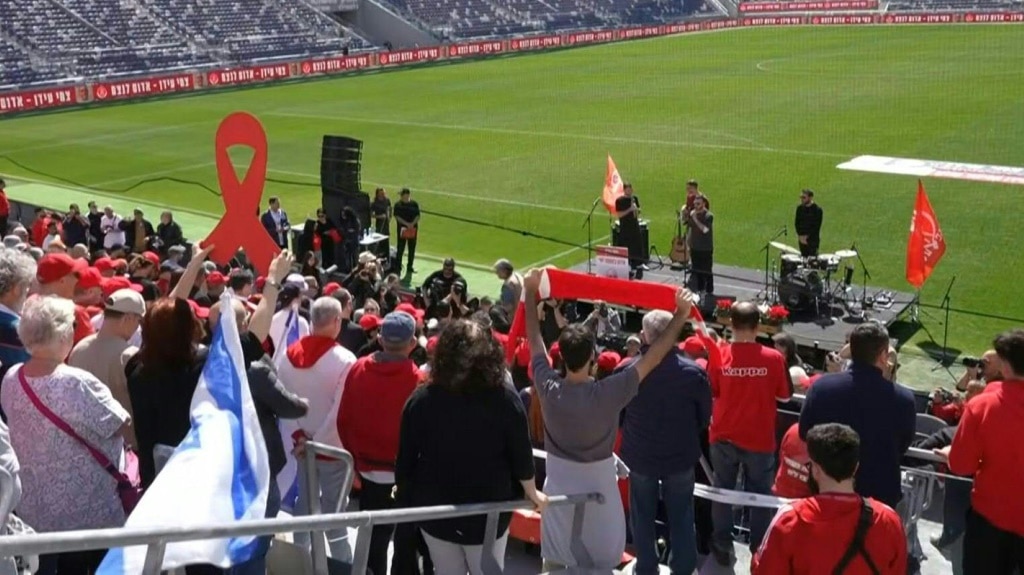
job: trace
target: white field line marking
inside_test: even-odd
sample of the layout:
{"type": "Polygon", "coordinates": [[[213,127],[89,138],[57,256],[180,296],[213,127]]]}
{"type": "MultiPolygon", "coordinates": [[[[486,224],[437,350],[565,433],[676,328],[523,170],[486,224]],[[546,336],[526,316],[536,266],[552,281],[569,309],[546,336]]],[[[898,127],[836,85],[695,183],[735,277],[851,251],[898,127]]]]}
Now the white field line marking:
{"type": "Polygon", "coordinates": [[[199,124],[207,124],[210,122],[192,122],[190,123],[183,123],[170,126],[161,126],[142,129],[117,132],[111,132],[82,138],[67,140],[41,145],[31,146],[8,150],[0,150],[0,153],[10,154],[51,149],[95,142],[111,139],[123,138],[127,138],[156,133],[175,131],[183,129],[187,127],[199,124]]]}
{"type": "Polygon", "coordinates": [[[111,184],[136,180],[144,180],[148,178],[197,169],[215,165],[215,162],[206,162],[202,163],[194,164],[149,173],[134,175],[117,179],[94,183],[85,184],[89,188],[100,188],[111,184]]]}
{"type": "Polygon", "coordinates": [[[286,117],[343,122],[377,124],[421,128],[539,137],[561,138],[573,140],[584,140],[633,144],[690,148],[748,151],[793,155],[835,158],[850,158],[852,154],[845,154],[756,146],[748,146],[653,139],[634,138],[558,132],[525,130],[467,125],[445,124],[371,118],[364,118],[341,116],[331,116],[280,111],[278,112],[265,112],[264,116],[286,117]]]}
{"type": "MultiPolygon", "coordinates": [[[[574,247],[558,253],[541,260],[534,262],[522,267],[525,270],[541,266],[565,256],[576,252],[586,250],[586,246],[574,247]]],[[[593,245],[598,245],[602,242],[611,238],[610,234],[593,240],[593,245]]]]}
{"type": "MultiPolygon", "coordinates": [[[[524,207],[535,208],[581,214],[586,215],[590,211],[581,209],[546,205],[533,202],[525,202],[488,197],[463,194],[453,192],[410,187],[410,190],[422,193],[469,200],[494,203],[524,207]]],[[[293,171],[270,168],[268,172],[299,176],[314,179],[319,178],[316,175],[293,171]]],[[[374,186],[396,189],[408,186],[363,180],[364,183],[374,186]]]]}

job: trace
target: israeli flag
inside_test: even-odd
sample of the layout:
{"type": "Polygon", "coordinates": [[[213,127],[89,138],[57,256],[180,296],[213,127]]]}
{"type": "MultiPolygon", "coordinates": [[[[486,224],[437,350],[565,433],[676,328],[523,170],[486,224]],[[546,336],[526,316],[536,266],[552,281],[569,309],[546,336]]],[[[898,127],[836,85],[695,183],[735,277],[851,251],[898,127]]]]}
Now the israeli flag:
{"type": "MultiPolygon", "coordinates": [[[[247,380],[240,340],[234,313],[222,313],[203,370],[193,397],[191,407],[191,430],[169,459],[126,522],[128,528],[157,527],[206,527],[243,520],[264,519],[266,509],[270,478],[267,452],[247,380]]],[[[197,563],[211,564],[225,568],[248,561],[260,547],[257,537],[188,541],[167,544],[161,569],[166,570],[197,563]]],[[[98,575],[136,574],[142,572],[146,554],[146,546],[110,549],[97,571],[98,575]]],[[[225,293],[220,300],[222,309],[231,309],[231,296],[225,293]]]]}
{"type": "Polygon", "coordinates": [[[276,348],[273,359],[276,364],[278,359],[284,356],[288,348],[298,341],[301,337],[299,321],[299,315],[297,312],[297,304],[293,304],[289,309],[289,313],[286,319],[283,335],[283,343],[276,348]]]}
{"type": "MultiPolygon", "coordinates": [[[[281,503],[281,510],[290,513],[294,513],[298,498],[298,471],[297,462],[294,457],[287,457],[285,466],[277,476],[278,488],[282,498],[281,503]]],[[[299,316],[297,312],[297,304],[293,304],[286,320],[283,340],[283,344],[275,350],[275,365],[279,357],[283,357],[287,350],[301,338],[299,322],[299,316]]],[[[279,430],[282,435],[282,442],[284,446],[291,446],[293,442],[292,433],[299,428],[294,422],[279,421],[279,430]]]]}

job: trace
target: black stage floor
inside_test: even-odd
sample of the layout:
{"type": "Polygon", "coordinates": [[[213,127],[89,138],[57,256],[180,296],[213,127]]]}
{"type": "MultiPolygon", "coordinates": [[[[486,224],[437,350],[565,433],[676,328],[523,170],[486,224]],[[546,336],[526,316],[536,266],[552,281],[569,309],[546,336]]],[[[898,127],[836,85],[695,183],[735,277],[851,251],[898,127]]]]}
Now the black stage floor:
{"type": "MultiPolygon", "coordinates": [[[[792,312],[789,323],[783,325],[783,330],[793,336],[799,346],[812,349],[817,344],[822,350],[830,350],[840,346],[845,340],[845,335],[853,326],[862,321],[858,315],[852,315],[842,300],[830,304],[820,304],[820,313],[812,306],[807,310],[792,312]]],[[[714,299],[730,297],[741,300],[760,301],[764,298],[765,271],[726,265],[714,264],[714,299]]],[[[911,307],[915,299],[914,294],[870,286],[866,289],[869,298],[878,298],[880,294],[892,302],[882,306],[876,305],[867,311],[867,318],[879,321],[889,326],[911,307]]],[[[651,270],[644,272],[643,281],[671,285],[684,285],[689,274],[684,271],[673,271],[667,265],[659,269],[655,262],[651,270]]],[[[847,294],[847,299],[857,304],[852,308],[856,314],[864,287],[855,283],[847,294]]],[[[571,267],[572,271],[587,273],[588,267],[586,262],[571,267]]],[[[835,278],[833,288],[840,281],[835,278]]],[[[591,267],[596,270],[596,261],[591,267]]]]}

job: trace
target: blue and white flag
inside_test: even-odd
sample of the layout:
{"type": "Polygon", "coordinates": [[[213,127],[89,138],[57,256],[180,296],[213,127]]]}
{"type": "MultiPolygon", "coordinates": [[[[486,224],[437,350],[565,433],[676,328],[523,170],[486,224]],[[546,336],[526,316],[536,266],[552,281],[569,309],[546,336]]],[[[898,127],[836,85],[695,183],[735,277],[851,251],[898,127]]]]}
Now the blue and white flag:
{"type": "Polygon", "coordinates": [[[283,332],[282,343],[275,348],[273,360],[277,362],[279,358],[284,356],[288,348],[300,340],[302,335],[300,328],[299,315],[297,312],[297,303],[291,306],[287,315],[283,332]]]}
{"type": "MultiPolygon", "coordinates": [[[[281,495],[281,509],[286,512],[293,513],[298,499],[298,471],[297,462],[294,457],[288,456],[285,466],[277,476],[278,488],[281,495]]],[[[288,348],[301,339],[299,316],[297,312],[297,302],[291,306],[286,320],[282,345],[275,349],[275,363],[286,354],[288,348]]],[[[293,442],[292,434],[297,428],[294,422],[287,423],[282,420],[279,424],[279,431],[282,435],[282,445],[291,446],[293,442]]]]}
{"type": "MultiPolygon", "coordinates": [[[[263,519],[266,512],[270,475],[267,452],[247,380],[235,313],[222,313],[191,405],[191,429],[160,472],[126,522],[126,527],[206,527],[243,520],[263,519]]],[[[225,539],[175,542],[167,545],[162,564],[164,570],[200,563],[212,564],[225,568],[248,561],[260,547],[256,536],[225,539]]],[[[143,546],[110,549],[96,575],[136,574],[142,572],[147,549],[143,546]]],[[[231,309],[230,295],[224,293],[220,300],[222,309],[231,309]]]]}

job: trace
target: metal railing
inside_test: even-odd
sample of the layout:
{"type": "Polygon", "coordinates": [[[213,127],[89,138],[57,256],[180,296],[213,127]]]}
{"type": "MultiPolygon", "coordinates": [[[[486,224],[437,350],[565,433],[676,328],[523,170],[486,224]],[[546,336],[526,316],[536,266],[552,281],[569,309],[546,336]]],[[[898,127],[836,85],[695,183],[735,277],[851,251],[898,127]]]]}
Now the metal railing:
{"type": "MultiPolygon", "coordinates": [[[[272,535],[285,532],[310,532],[312,536],[313,570],[316,575],[328,575],[328,564],[323,534],[329,530],[353,527],[359,529],[354,554],[353,574],[365,574],[369,556],[371,535],[373,526],[429,521],[479,515],[487,515],[483,549],[493,549],[497,536],[499,514],[533,508],[532,503],[526,500],[462,505],[445,505],[366,512],[330,513],[319,515],[319,481],[316,468],[316,454],[338,458],[347,464],[343,495],[347,495],[354,477],[353,457],[346,451],[311,442],[306,444],[305,460],[311,515],[298,517],[252,520],[213,525],[98,529],[0,537],[0,557],[24,556],[136,546],[148,546],[143,575],[157,575],[161,570],[161,565],[167,544],[186,541],[272,535]]],[[[598,493],[549,497],[549,507],[573,505],[572,550],[582,568],[590,566],[589,557],[580,539],[587,503],[603,504],[604,498],[598,493]]],[[[486,575],[499,574],[501,571],[491,552],[482,554],[482,570],[486,575]]]]}

